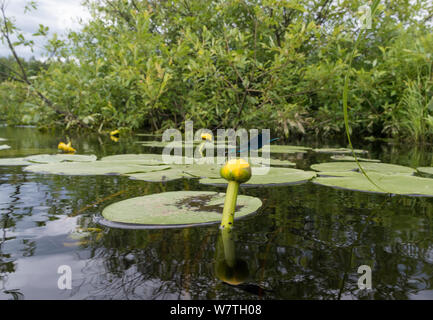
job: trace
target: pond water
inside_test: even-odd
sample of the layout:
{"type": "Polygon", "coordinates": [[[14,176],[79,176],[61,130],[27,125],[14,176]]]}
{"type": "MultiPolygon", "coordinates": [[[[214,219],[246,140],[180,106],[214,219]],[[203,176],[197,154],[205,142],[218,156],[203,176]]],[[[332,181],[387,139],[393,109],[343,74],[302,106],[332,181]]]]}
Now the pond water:
{"type": "MultiPolygon", "coordinates": [[[[22,167],[0,166],[0,299],[433,299],[433,199],[428,197],[390,196],[342,190],[308,183],[291,186],[241,189],[239,193],[261,198],[263,205],[257,214],[236,222],[234,230],[236,257],[247,265],[248,277],[241,285],[229,285],[217,278],[215,270],[219,230],[218,225],[179,229],[135,230],[118,229],[101,226],[95,220],[106,206],[124,199],[161,192],[183,190],[221,191],[220,188],[200,184],[194,178],[162,183],[152,183],[131,180],[121,176],[65,176],[24,172],[22,167]],[[372,290],[359,290],[357,269],[363,264],[372,268],[372,290]],[[58,268],[63,265],[70,266],[72,274],[72,290],[58,289],[58,268]],[[71,237],[81,230],[92,230],[84,240],[71,237]]],[[[11,148],[0,151],[0,158],[57,152],[57,143],[68,140],[66,135],[52,132],[42,133],[33,128],[13,128],[0,126],[0,135],[11,148]]],[[[147,148],[133,142],[150,138],[134,136],[122,137],[116,144],[108,136],[71,134],[69,138],[79,154],[94,154],[99,157],[114,154],[155,152],[159,149],[147,148]]],[[[357,143],[355,147],[369,150],[371,158],[412,167],[432,166],[432,151],[430,146],[419,148],[405,144],[401,146],[382,143],[357,143]]],[[[307,153],[292,155],[277,154],[279,158],[296,162],[297,168],[308,169],[311,164],[330,160],[328,154],[307,153]]],[[[314,147],[346,147],[342,145],[302,141],[303,145],[314,147]]]]}

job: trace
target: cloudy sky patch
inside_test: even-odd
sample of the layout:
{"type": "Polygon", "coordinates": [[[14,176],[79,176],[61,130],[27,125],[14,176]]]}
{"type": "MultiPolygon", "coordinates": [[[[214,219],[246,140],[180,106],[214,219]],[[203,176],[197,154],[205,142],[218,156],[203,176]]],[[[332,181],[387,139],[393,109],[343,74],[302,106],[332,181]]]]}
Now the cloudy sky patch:
{"type": "MultiPolygon", "coordinates": [[[[27,40],[33,39],[35,42],[34,52],[32,53],[30,49],[23,46],[16,48],[20,57],[29,58],[34,55],[37,58],[41,58],[43,51],[43,47],[47,40],[42,37],[32,37],[33,33],[37,32],[39,28],[39,24],[49,27],[49,38],[56,32],[60,38],[64,38],[64,36],[68,30],[80,30],[79,18],[86,22],[90,17],[87,8],[81,5],[81,0],[37,0],[37,9],[24,13],[25,6],[30,2],[27,0],[6,0],[6,16],[14,18],[15,23],[22,32],[27,40]]],[[[6,56],[10,55],[10,51],[5,44],[0,43],[0,56],[6,56]]]]}

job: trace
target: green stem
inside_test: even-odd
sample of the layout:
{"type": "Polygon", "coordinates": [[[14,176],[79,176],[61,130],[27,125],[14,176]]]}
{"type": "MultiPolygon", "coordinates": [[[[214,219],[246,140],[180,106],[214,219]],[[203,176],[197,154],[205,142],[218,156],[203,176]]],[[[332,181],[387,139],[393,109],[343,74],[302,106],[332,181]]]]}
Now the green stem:
{"type": "Polygon", "coordinates": [[[235,265],[236,258],[235,251],[235,243],[233,237],[233,230],[230,228],[225,228],[221,230],[222,238],[224,253],[224,257],[226,262],[229,267],[233,268],[235,265]]]}
{"type": "Polygon", "coordinates": [[[235,181],[229,181],[228,183],[224,205],[222,221],[220,227],[221,229],[226,228],[232,228],[234,220],[235,211],[238,191],[239,187],[239,183],[235,181]]]}

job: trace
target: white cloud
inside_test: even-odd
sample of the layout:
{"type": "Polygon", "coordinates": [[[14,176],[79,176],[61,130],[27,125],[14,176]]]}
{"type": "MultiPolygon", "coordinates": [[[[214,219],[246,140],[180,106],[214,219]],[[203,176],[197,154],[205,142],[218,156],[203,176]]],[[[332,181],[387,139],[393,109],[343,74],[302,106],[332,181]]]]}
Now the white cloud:
{"type": "MultiPolygon", "coordinates": [[[[37,10],[33,10],[24,14],[24,9],[29,0],[6,0],[6,13],[8,17],[13,17],[16,24],[23,33],[26,39],[33,39],[36,43],[33,54],[29,48],[22,47],[17,48],[18,54],[22,57],[28,58],[33,55],[37,58],[41,57],[43,50],[43,46],[47,40],[40,37],[32,37],[32,34],[36,32],[39,28],[39,23],[49,27],[49,38],[56,32],[62,39],[69,30],[78,30],[81,26],[78,20],[88,21],[90,17],[87,8],[81,5],[81,0],[37,0],[37,10]]],[[[10,51],[6,45],[0,43],[0,56],[6,56],[10,55],[10,51]]]]}

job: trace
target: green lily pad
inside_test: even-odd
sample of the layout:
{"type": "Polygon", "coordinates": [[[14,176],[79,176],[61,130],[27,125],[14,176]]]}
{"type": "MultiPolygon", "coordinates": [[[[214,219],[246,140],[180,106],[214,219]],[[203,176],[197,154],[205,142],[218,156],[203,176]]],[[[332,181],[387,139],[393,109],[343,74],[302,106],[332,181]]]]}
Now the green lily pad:
{"type": "Polygon", "coordinates": [[[271,144],[269,148],[270,152],[273,153],[285,153],[289,154],[298,153],[307,153],[312,148],[300,146],[280,145],[271,144]]]}
{"type": "Polygon", "coordinates": [[[272,166],[287,166],[289,167],[296,166],[296,163],[294,163],[288,160],[283,160],[271,158],[256,157],[258,158],[249,158],[247,159],[250,164],[254,166],[257,165],[268,165],[268,164],[272,166]]]}
{"type": "MultiPolygon", "coordinates": [[[[200,191],[175,191],[149,195],[125,200],[109,205],[103,210],[102,215],[106,220],[123,224],[141,225],[146,226],[179,227],[218,223],[221,221],[225,197],[224,193],[200,191]]],[[[239,219],[255,212],[262,206],[261,200],[252,196],[239,195],[237,201],[235,219],[239,219]]]]}
{"type": "MultiPolygon", "coordinates": [[[[317,148],[312,150],[315,152],[320,153],[344,154],[351,154],[352,152],[352,150],[348,148],[317,148]]],[[[368,151],[359,149],[354,149],[354,152],[357,153],[368,153],[368,151]]]]}
{"type": "Polygon", "coordinates": [[[26,160],[26,158],[0,158],[0,166],[25,166],[34,164],[26,160]]]}
{"type": "MultiPolygon", "coordinates": [[[[186,144],[182,141],[177,142],[171,141],[138,141],[137,143],[147,147],[164,147],[168,145],[170,143],[172,143],[171,147],[184,147],[185,145],[186,144]]],[[[196,145],[201,143],[201,141],[192,141],[192,145],[196,145]]]]}
{"type": "MultiPolygon", "coordinates": [[[[271,167],[267,174],[263,175],[254,173],[261,168],[252,167],[252,177],[246,182],[240,185],[243,186],[248,186],[252,187],[257,186],[272,186],[281,185],[298,184],[306,182],[316,176],[315,172],[296,169],[271,167]]],[[[215,179],[205,178],[204,179],[200,179],[199,183],[220,186],[225,186],[228,182],[222,178],[215,179]]]]}
{"type": "Polygon", "coordinates": [[[164,182],[176,180],[181,179],[185,177],[185,175],[181,170],[177,169],[170,169],[161,171],[156,171],[141,173],[127,174],[130,178],[136,180],[140,180],[148,182],[164,182]]]}
{"type": "MultiPolygon", "coordinates": [[[[353,156],[339,155],[334,155],[330,157],[332,160],[341,161],[355,161],[355,159],[353,156]]],[[[376,159],[359,158],[358,156],[357,160],[359,161],[366,162],[375,162],[379,163],[381,161],[376,159]]]]}
{"type": "Polygon", "coordinates": [[[322,172],[317,172],[317,175],[315,176],[322,177],[345,177],[358,176],[359,172],[357,171],[336,171],[332,172],[324,171],[320,171],[322,172]]]}
{"type": "Polygon", "coordinates": [[[195,164],[191,165],[183,166],[178,166],[178,169],[182,171],[185,177],[193,177],[200,178],[204,177],[211,178],[219,178],[220,176],[220,170],[221,166],[216,165],[212,164],[204,164],[200,165],[195,164]]]}
{"type": "Polygon", "coordinates": [[[211,164],[193,164],[191,165],[171,165],[171,169],[158,172],[127,174],[133,179],[141,180],[151,182],[161,182],[170,181],[183,178],[220,178],[220,167],[222,166],[211,164]]]}
{"type": "Polygon", "coordinates": [[[418,167],[417,170],[421,173],[431,175],[433,175],[433,167],[418,167]]]}
{"type": "Polygon", "coordinates": [[[51,163],[68,162],[66,161],[75,162],[89,162],[96,161],[97,157],[94,155],[87,155],[65,154],[56,154],[52,155],[46,154],[42,154],[44,155],[36,155],[27,157],[26,160],[30,162],[39,163],[51,163]]]}
{"type": "Polygon", "coordinates": [[[117,174],[121,174],[156,171],[164,170],[170,168],[169,166],[148,166],[133,164],[119,162],[99,161],[95,161],[93,162],[64,162],[60,163],[38,164],[29,166],[23,169],[24,171],[38,173],[58,174],[67,175],[96,175],[117,174]]]}
{"type": "Polygon", "coordinates": [[[12,148],[11,147],[7,145],[0,145],[0,150],[4,150],[12,148]]]}
{"type": "Polygon", "coordinates": [[[315,184],[337,188],[366,192],[381,193],[385,193],[414,196],[433,196],[433,179],[397,174],[391,175],[372,172],[368,176],[381,188],[378,188],[374,185],[361,173],[357,173],[344,177],[316,177],[313,181],[315,184]]]}
{"type": "MultiPolygon", "coordinates": [[[[385,174],[400,174],[411,175],[416,171],[409,167],[399,165],[384,163],[376,163],[366,162],[361,164],[362,168],[367,172],[375,172],[385,174]]],[[[345,171],[354,171],[360,170],[356,162],[327,162],[325,163],[315,164],[311,166],[312,169],[318,171],[336,172],[345,171]]]]}
{"type": "Polygon", "coordinates": [[[161,154],[119,154],[121,155],[116,155],[108,156],[101,158],[100,161],[118,162],[122,161],[131,163],[140,164],[151,165],[155,165],[164,164],[164,162],[163,158],[161,154]]]}

